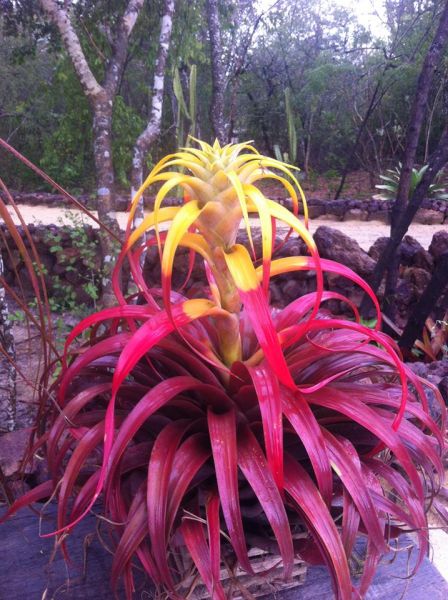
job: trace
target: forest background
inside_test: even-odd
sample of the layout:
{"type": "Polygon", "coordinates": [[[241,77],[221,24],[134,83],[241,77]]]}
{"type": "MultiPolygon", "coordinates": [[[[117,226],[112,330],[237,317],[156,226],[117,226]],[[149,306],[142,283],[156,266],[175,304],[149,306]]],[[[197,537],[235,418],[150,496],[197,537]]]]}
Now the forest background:
{"type": "MultiPolygon", "coordinates": [[[[92,193],[103,186],[98,180],[98,155],[105,150],[97,143],[92,99],[72,61],[51,6],[66,14],[94,81],[106,83],[111,64],[119,58],[116,83],[111,98],[109,188],[129,194],[135,162],[137,140],[157,115],[156,133],[144,149],[142,171],[146,172],[161,156],[186,143],[188,132],[210,141],[216,136],[222,141],[253,140],[259,150],[271,155],[280,154],[301,168],[309,185],[322,175],[333,182],[334,192],[344,193],[338,184],[345,172],[361,171],[368,175],[370,189],[380,182],[378,174],[396,166],[402,154],[409,116],[422,63],[435,32],[445,2],[438,0],[387,0],[368,5],[378,11],[373,32],[350,4],[326,1],[286,0],[258,3],[245,0],[160,0],[145,2],[103,1],[57,2],[24,0],[2,3],[0,41],[0,135],[73,193],[92,193]],[[122,35],[123,18],[132,8],[136,22],[126,36],[122,35]],[[154,113],[156,92],[162,75],[161,111],[154,113]],[[161,30],[170,20],[168,40],[162,39],[161,30]]],[[[447,117],[448,89],[448,59],[446,52],[433,77],[417,151],[417,163],[424,166],[439,139],[447,117]]],[[[16,190],[46,190],[41,180],[7,153],[0,154],[0,168],[9,187],[16,190]]]]}

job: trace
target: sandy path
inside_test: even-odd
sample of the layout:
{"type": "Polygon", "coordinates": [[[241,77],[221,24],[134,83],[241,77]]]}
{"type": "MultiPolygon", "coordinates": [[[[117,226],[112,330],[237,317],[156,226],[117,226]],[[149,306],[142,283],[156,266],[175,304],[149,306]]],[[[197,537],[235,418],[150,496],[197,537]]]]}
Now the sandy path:
{"type": "MultiPolygon", "coordinates": [[[[390,226],[380,221],[336,221],[318,218],[311,221],[310,228],[313,233],[321,224],[338,229],[358,241],[361,247],[367,251],[377,238],[389,235],[390,226]]],[[[73,223],[73,219],[82,219],[84,223],[96,226],[95,222],[76,210],[49,207],[44,205],[37,206],[20,205],[22,215],[26,222],[46,225],[50,224],[73,223]]],[[[448,230],[448,225],[432,225],[412,224],[408,233],[420,242],[427,249],[434,233],[442,229],[448,230]]],[[[127,214],[123,212],[118,212],[117,217],[120,227],[124,228],[127,221],[127,214]]],[[[8,208],[16,223],[20,223],[11,206],[8,208]]]]}

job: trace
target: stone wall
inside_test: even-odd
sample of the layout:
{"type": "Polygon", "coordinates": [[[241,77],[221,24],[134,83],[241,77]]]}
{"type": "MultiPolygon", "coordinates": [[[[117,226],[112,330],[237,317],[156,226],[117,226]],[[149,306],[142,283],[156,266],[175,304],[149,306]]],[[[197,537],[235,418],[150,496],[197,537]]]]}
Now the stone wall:
{"type": "MultiPolygon", "coordinates": [[[[93,279],[92,263],[87,264],[83,250],[76,246],[80,238],[73,238],[73,231],[68,227],[30,225],[29,230],[45,271],[45,278],[50,295],[70,287],[75,292],[77,304],[92,304],[92,299],[86,291],[86,285],[93,279]]],[[[400,326],[404,323],[411,309],[428,283],[439,255],[448,252],[448,231],[444,229],[435,234],[427,252],[412,236],[405,236],[400,248],[400,277],[397,291],[400,310],[400,326]]],[[[316,231],[314,237],[321,256],[344,264],[368,281],[380,253],[388,238],[379,238],[366,253],[358,243],[336,229],[321,225],[316,231]]],[[[283,306],[298,297],[315,289],[315,277],[313,272],[298,272],[275,277],[271,285],[271,301],[274,306],[283,306]]],[[[5,267],[5,276],[7,283],[18,288],[18,275],[25,292],[31,295],[32,291],[25,267],[8,233],[3,231],[1,246],[5,267]]],[[[326,275],[326,288],[343,293],[356,302],[361,300],[362,293],[358,287],[338,276],[326,275]]],[[[197,256],[190,277],[182,291],[190,297],[200,296],[204,274],[201,260],[197,256]]],[[[188,250],[180,248],[176,257],[172,288],[178,289],[184,284],[188,270],[188,250]]],[[[156,287],[160,285],[160,267],[157,249],[153,248],[149,253],[145,269],[146,280],[156,287]]],[[[284,244],[282,238],[277,238],[276,245],[280,249],[275,253],[276,257],[305,254],[306,249],[302,241],[296,238],[290,239],[284,244]]],[[[84,243],[95,248],[98,243],[98,231],[86,225],[84,243]]],[[[257,256],[261,255],[261,242],[259,234],[253,232],[257,256]]],[[[338,313],[345,308],[336,301],[331,301],[330,308],[338,313]]],[[[438,301],[441,309],[448,307],[448,293],[438,301]]],[[[100,265],[99,251],[91,260],[98,269],[100,265]]],[[[247,235],[242,232],[239,241],[247,245],[247,235]]],[[[30,241],[24,237],[25,244],[30,249],[30,241]]],[[[96,277],[95,284],[100,286],[100,278],[96,277]]],[[[384,291],[380,288],[379,297],[384,291]]]]}
{"type": "MultiPolygon", "coordinates": [[[[311,218],[327,218],[331,220],[358,220],[367,221],[376,220],[389,223],[392,204],[390,201],[377,199],[346,199],[334,200],[314,199],[310,197],[307,201],[311,218]]],[[[413,222],[434,225],[448,223],[448,202],[443,200],[425,199],[413,222]]],[[[28,193],[18,192],[13,194],[15,201],[20,204],[35,205],[41,205],[72,208],[70,202],[61,195],[41,192],[35,193],[28,193]]],[[[77,198],[91,210],[96,209],[96,198],[89,195],[82,195],[77,198]]],[[[117,195],[116,199],[117,211],[125,211],[129,204],[129,196],[117,195]]],[[[179,203],[179,198],[166,198],[164,205],[173,205],[179,203]]],[[[152,207],[153,197],[148,197],[144,199],[148,208],[152,207]]],[[[284,203],[283,198],[275,197],[274,200],[284,203]]]]}
{"type": "MultiPolygon", "coordinates": [[[[24,234],[22,226],[17,228],[33,261],[36,262],[33,247],[40,260],[49,296],[55,296],[58,301],[67,296],[71,289],[74,294],[73,299],[78,304],[92,304],[92,296],[87,292],[89,284],[100,285],[100,278],[98,274],[101,267],[101,257],[99,249],[98,231],[89,226],[73,229],[68,226],[42,225],[29,224],[28,229],[31,240],[24,234]]],[[[8,284],[30,297],[34,294],[28,271],[15,244],[6,228],[2,224],[0,245],[5,267],[5,279],[8,284]]]]}

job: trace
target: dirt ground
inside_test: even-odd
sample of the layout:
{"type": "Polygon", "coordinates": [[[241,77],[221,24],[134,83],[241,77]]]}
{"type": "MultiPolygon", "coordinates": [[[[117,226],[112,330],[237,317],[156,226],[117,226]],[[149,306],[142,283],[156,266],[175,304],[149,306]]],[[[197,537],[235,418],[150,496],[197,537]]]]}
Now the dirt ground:
{"type": "MultiPolygon", "coordinates": [[[[356,240],[364,250],[368,250],[377,238],[389,235],[390,226],[380,221],[335,221],[324,218],[317,218],[310,222],[311,233],[315,231],[321,224],[338,229],[356,240]]],[[[20,205],[22,215],[26,222],[47,225],[52,224],[73,223],[74,218],[82,218],[84,223],[96,226],[94,222],[78,211],[44,206],[36,206],[20,205]]],[[[409,229],[408,234],[415,238],[427,249],[435,232],[448,227],[444,225],[434,225],[412,224],[409,229]]],[[[128,213],[118,212],[117,217],[121,228],[125,228],[128,213]]],[[[11,207],[8,208],[17,225],[19,222],[11,207]]]]}

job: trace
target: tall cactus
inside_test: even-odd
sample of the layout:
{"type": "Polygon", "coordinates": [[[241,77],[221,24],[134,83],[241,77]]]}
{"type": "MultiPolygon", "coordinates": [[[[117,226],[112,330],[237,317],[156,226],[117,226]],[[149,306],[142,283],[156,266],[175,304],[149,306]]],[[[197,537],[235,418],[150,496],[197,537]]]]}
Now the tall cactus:
{"type": "Polygon", "coordinates": [[[197,70],[196,65],[192,65],[190,70],[189,83],[189,97],[188,108],[185,98],[178,67],[175,66],[173,80],[173,89],[178,104],[176,130],[177,140],[177,147],[188,145],[188,135],[196,136],[196,118],[197,74],[197,70]],[[185,120],[190,121],[187,130],[185,120]]]}
{"type": "Polygon", "coordinates": [[[287,122],[288,133],[289,149],[289,161],[293,164],[295,164],[297,159],[297,134],[295,125],[294,121],[294,117],[291,100],[291,91],[289,87],[284,90],[285,100],[285,106],[287,122]]]}
{"type": "Polygon", "coordinates": [[[287,124],[288,136],[289,152],[282,152],[279,144],[274,144],[274,150],[275,158],[280,161],[286,162],[291,164],[295,164],[297,159],[297,133],[294,121],[294,116],[291,99],[291,91],[289,87],[284,90],[285,104],[285,108],[287,124]]]}

